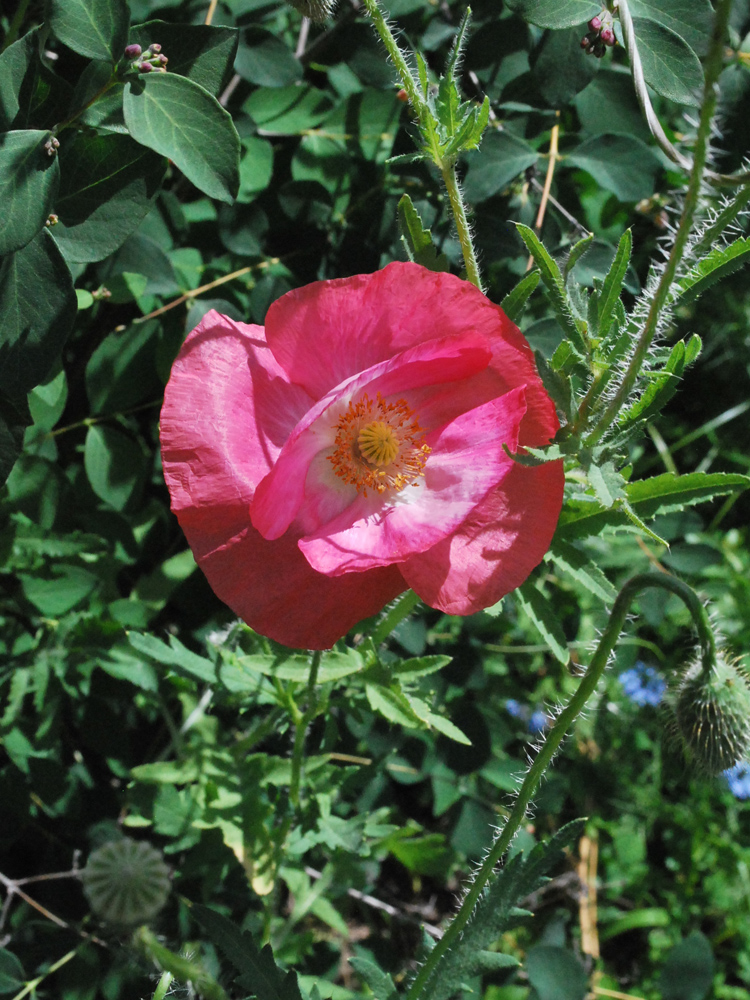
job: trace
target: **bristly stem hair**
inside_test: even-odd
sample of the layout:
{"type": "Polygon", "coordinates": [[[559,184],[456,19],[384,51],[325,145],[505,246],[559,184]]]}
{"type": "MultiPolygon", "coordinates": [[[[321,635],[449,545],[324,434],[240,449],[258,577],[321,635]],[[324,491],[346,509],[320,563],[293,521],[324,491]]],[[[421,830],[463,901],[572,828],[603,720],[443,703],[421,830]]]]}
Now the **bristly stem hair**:
{"type": "Polygon", "coordinates": [[[669,257],[653,296],[643,329],[623,378],[616,392],[586,441],[588,447],[598,442],[616,419],[621,409],[634,387],[657,332],[662,311],[668,300],[671,287],[677,274],[690,238],[699,199],[707,157],[712,123],[718,98],[717,81],[723,67],[724,44],[733,0],[718,0],[705,72],[705,86],[696,140],[691,174],[680,221],[669,257]]]}

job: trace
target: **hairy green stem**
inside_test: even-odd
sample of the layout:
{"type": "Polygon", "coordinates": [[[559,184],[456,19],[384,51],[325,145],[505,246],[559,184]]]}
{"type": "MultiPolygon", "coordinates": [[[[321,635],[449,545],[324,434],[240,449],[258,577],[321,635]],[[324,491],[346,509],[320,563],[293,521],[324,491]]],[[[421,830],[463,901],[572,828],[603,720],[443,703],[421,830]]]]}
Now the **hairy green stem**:
{"type": "Polygon", "coordinates": [[[680,222],[671,252],[653,297],[643,329],[630,362],[616,393],[586,440],[588,448],[598,442],[616,419],[624,403],[634,387],[656,334],[661,313],[668,300],[671,287],[688,244],[701,189],[711,131],[711,125],[717,102],[717,81],[723,66],[723,50],[732,0],[718,0],[711,43],[705,71],[705,85],[691,173],[680,222]]]}
{"type": "Polygon", "coordinates": [[[304,741],[307,728],[314,717],[317,707],[317,702],[315,690],[322,654],[320,650],[313,653],[306,693],[307,697],[307,704],[304,712],[299,718],[294,720],[295,728],[295,734],[293,751],[289,794],[290,802],[295,810],[299,808],[300,800],[300,789],[304,749],[304,741]]]}
{"type": "Polygon", "coordinates": [[[407,64],[403,54],[390,28],[377,0],[363,0],[368,13],[394,65],[411,104],[422,122],[428,110],[422,97],[419,92],[416,81],[407,64]]]}
{"type": "Polygon", "coordinates": [[[465,264],[467,279],[483,292],[479,268],[473,244],[471,233],[466,214],[465,207],[456,172],[455,159],[451,158],[440,165],[441,173],[448,195],[465,264]]]}
{"type": "Polygon", "coordinates": [[[147,955],[163,970],[169,973],[182,983],[191,982],[199,995],[207,1000],[228,1000],[227,995],[223,989],[206,971],[201,965],[181,955],[175,953],[160,943],[152,931],[147,926],[142,926],[134,933],[133,942],[139,949],[147,955]]]}
{"type": "Polygon", "coordinates": [[[496,866],[504,856],[523,821],[537,787],[564,738],[599,683],[625,623],[631,603],[641,590],[651,587],[660,587],[674,593],[684,601],[691,613],[698,635],[704,670],[712,667],[716,656],[715,641],[706,610],[693,590],[681,581],[664,573],[653,572],[636,575],[626,582],[614,602],[610,618],[590,663],[576,691],[560,714],[526,775],[509,817],[473,881],[457,914],[431,953],[406,994],[406,1000],[415,1000],[422,995],[425,987],[436,973],[441,960],[454,944],[468,922],[479,899],[496,866]]]}

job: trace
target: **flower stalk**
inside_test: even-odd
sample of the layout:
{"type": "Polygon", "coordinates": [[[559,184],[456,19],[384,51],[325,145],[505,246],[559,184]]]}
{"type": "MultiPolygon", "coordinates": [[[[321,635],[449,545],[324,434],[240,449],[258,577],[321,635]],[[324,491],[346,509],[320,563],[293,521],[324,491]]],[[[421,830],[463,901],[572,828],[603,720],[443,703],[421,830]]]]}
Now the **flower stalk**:
{"type": "Polygon", "coordinates": [[[526,775],[507,821],[473,880],[457,914],[415,978],[406,995],[406,1000],[416,1000],[424,994],[426,986],[436,972],[443,956],[448,953],[467,924],[482,893],[519,829],[538,786],[560,745],[599,683],[622,631],[632,602],[641,591],[650,587],[661,587],[679,596],[687,606],[697,631],[703,669],[710,669],[716,661],[715,640],[706,611],[696,593],[680,580],[662,573],[651,572],[636,575],[625,583],[613,605],[609,621],[578,688],[559,715],[526,775]]]}

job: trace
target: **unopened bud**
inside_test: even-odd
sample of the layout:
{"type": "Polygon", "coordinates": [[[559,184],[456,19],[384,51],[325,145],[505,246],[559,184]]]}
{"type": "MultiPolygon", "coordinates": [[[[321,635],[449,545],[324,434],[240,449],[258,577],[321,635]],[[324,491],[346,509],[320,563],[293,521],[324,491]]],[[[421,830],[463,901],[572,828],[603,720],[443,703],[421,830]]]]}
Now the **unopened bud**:
{"type": "Polygon", "coordinates": [[[674,707],[678,732],[689,755],[702,769],[712,774],[719,774],[744,757],[750,748],[750,688],[747,677],[736,661],[730,661],[720,652],[713,667],[707,670],[699,661],[689,667],[680,682],[674,707]]]}
{"type": "Polygon", "coordinates": [[[598,16],[594,16],[589,20],[588,25],[589,29],[593,31],[597,32],[601,29],[602,25],[602,21],[598,16]]]}
{"type": "Polygon", "coordinates": [[[154,67],[148,62],[143,61],[138,64],[138,71],[145,73],[151,73],[154,67]]]}
{"type": "Polygon", "coordinates": [[[596,58],[602,58],[606,51],[606,46],[599,41],[593,46],[593,53],[596,58]]]}
{"type": "Polygon", "coordinates": [[[148,51],[153,54],[157,54],[161,52],[162,47],[159,43],[153,43],[149,45],[148,51]]]}
{"type": "Polygon", "coordinates": [[[45,222],[45,227],[50,227],[55,225],[59,222],[59,218],[57,214],[51,213],[48,217],[45,222]]]}
{"type": "Polygon", "coordinates": [[[580,46],[583,50],[588,50],[591,44],[591,40],[587,34],[581,39],[580,46]]]}
{"type": "Polygon", "coordinates": [[[54,136],[47,140],[44,145],[44,148],[48,156],[52,157],[56,156],[60,145],[59,140],[54,136]]]}
{"type": "Polygon", "coordinates": [[[611,28],[604,28],[601,33],[601,39],[605,44],[607,46],[613,46],[616,40],[614,32],[611,28]]]}
{"type": "Polygon", "coordinates": [[[125,46],[124,54],[127,59],[134,59],[138,57],[142,54],[142,49],[140,45],[136,43],[125,46]]]}
{"type": "Polygon", "coordinates": [[[157,62],[162,66],[166,66],[168,62],[168,56],[162,54],[158,56],[157,62]]]}

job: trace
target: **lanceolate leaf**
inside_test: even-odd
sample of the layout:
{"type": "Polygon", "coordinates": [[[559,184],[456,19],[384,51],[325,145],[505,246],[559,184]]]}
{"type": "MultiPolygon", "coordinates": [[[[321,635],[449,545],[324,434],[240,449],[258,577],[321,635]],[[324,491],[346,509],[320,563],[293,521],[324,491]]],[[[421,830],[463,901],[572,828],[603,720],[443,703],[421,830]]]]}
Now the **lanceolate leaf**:
{"type": "Polygon", "coordinates": [[[63,258],[49,233],[43,230],[24,248],[4,258],[0,264],[0,389],[13,399],[25,400],[26,392],[44,381],[61,350],[77,313],[77,302],[71,277],[63,258]]]}
{"type": "Polygon", "coordinates": [[[686,345],[682,340],[674,345],[664,368],[655,376],[654,380],[646,389],[640,399],[620,415],[617,426],[624,429],[636,421],[648,419],[660,411],[672,397],[679,387],[681,377],[686,366],[692,363],[698,355],[702,346],[699,335],[693,335],[686,345]]]}
{"type": "Polygon", "coordinates": [[[423,228],[419,215],[408,194],[404,194],[398,202],[398,216],[404,245],[410,260],[431,270],[440,272],[450,270],[450,265],[448,259],[444,254],[438,252],[432,241],[431,232],[423,228]]]}
{"type": "Polygon", "coordinates": [[[99,135],[80,132],[63,136],[60,153],[61,185],[53,207],[60,220],[51,232],[67,259],[80,262],[100,261],[116,250],[138,226],[150,209],[161,184],[167,165],[165,159],[123,134],[99,135]]]}
{"type": "Polygon", "coordinates": [[[582,551],[556,537],[547,557],[599,598],[609,603],[613,602],[617,595],[617,590],[597,565],[582,551]]]}
{"type": "Polygon", "coordinates": [[[568,664],[570,657],[567,641],[559,621],[551,604],[536,586],[527,581],[514,593],[519,602],[556,658],[563,664],[568,664]]]}
{"type": "Polygon", "coordinates": [[[49,0],[49,18],[52,29],[59,39],[79,54],[92,59],[108,59],[115,62],[122,56],[127,39],[129,16],[126,0],[49,0]]]}
{"type": "Polygon", "coordinates": [[[128,83],[125,88],[123,106],[126,125],[136,141],[170,158],[192,183],[206,194],[221,201],[231,203],[239,190],[239,167],[240,141],[230,116],[212,95],[191,80],[177,75],[155,73],[128,83]]]}
{"type": "Polygon", "coordinates": [[[513,322],[517,322],[531,295],[538,285],[541,276],[539,271],[533,271],[521,280],[502,300],[501,307],[507,315],[513,322]]]}
{"type": "MultiPolygon", "coordinates": [[[[626,488],[627,499],[634,513],[640,518],[647,518],[712,499],[717,496],[750,488],[750,477],[733,473],[707,473],[698,472],[679,476],[669,473],[628,484],[626,488]]],[[[592,498],[579,497],[567,502],[563,508],[555,537],[569,540],[596,535],[605,527],[626,527],[632,523],[625,512],[616,506],[608,510],[592,498]]]]}
{"type": "Polygon", "coordinates": [[[49,156],[43,145],[49,137],[49,132],[36,130],[10,131],[0,136],[0,229],[0,257],[25,247],[43,227],[59,182],[59,167],[56,156],[49,156]]]}
{"type": "Polygon", "coordinates": [[[611,327],[629,264],[632,247],[632,237],[631,230],[627,229],[623,234],[619,242],[616,255],[604,282],[598,304],[598,334],[602,339],[606,337],[611,327]]]}
{"type": "Polygon", "coordinates": [[[750,262],[750,238],[740,238],[726,246],[718,248],[712,251],[688,272],[678,283],[677,295],[684,300],[694,299],[708,289],[712,284],[750,262]]]}

